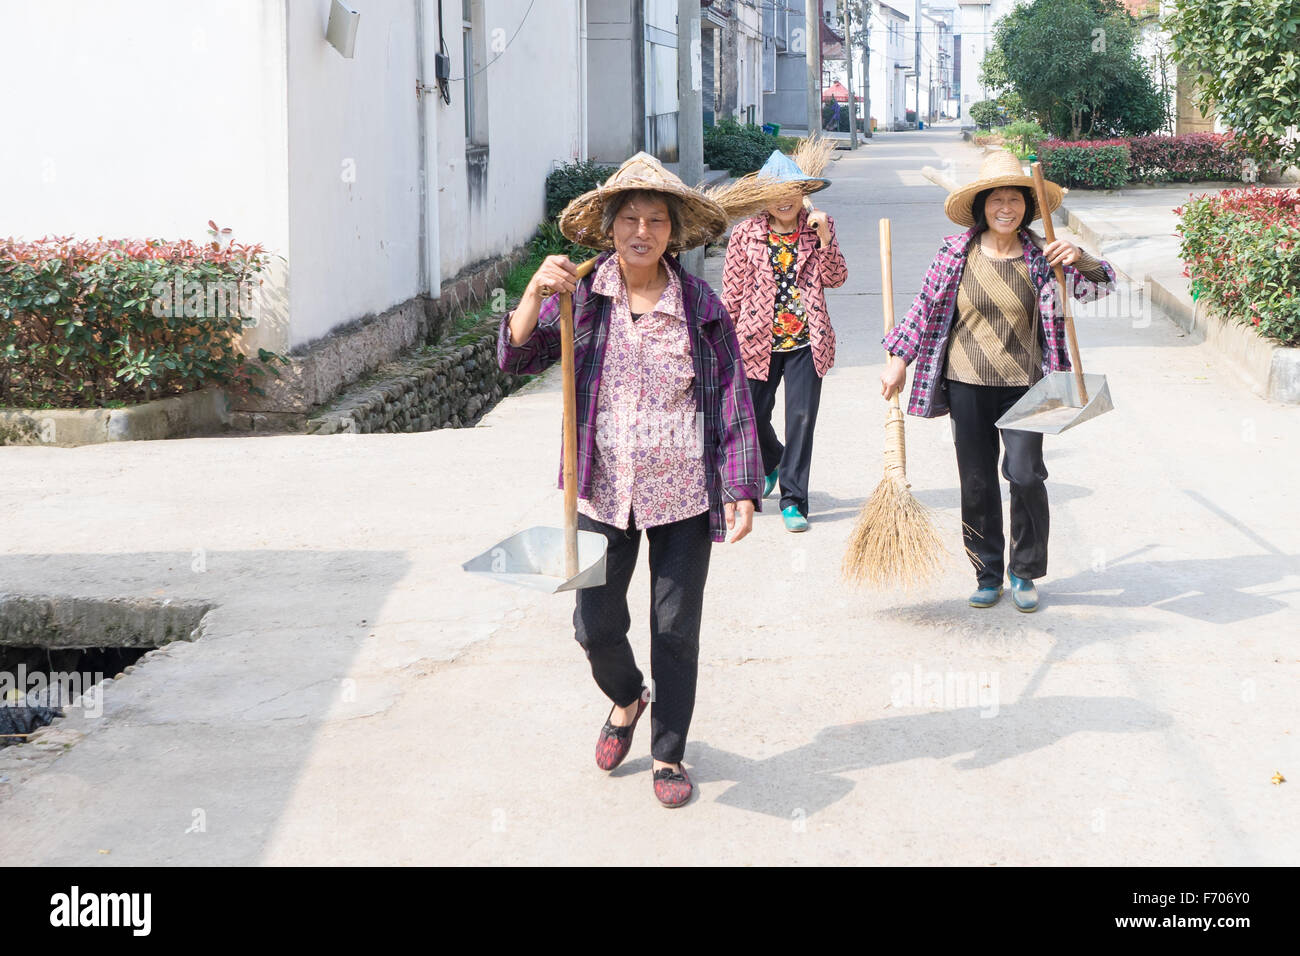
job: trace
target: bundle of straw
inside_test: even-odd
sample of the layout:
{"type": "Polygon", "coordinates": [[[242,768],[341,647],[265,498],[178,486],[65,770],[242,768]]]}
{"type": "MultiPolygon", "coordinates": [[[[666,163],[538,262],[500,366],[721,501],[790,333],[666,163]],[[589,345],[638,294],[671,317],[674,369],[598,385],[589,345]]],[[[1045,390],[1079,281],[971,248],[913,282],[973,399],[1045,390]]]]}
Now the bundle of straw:
{"type": "MultiPolygon", "coordinates": [[[[722,186],[717,186],[704,190],[705,196],[722,206],[730,222],[737,222],[763,211],[789,188],[789,183],[780,183],[758,177],[757,173],[750,173],[722,186]]],[[[800,139],[791,157],[806,175],[819,177],[835,152],[835,142],[830,139],[817,135],[800,139]]],[[[805,194],[804,205],[811,211],[813,207],[810,199],[805,194]]]]}
{"type": "MultiPolygon", "coordinates": [[[[884,476],[862,508],[842,562],[842,574],[846,580],[879,588],[895,585],[909,587],[925,583],[937,572],[944,549],[928,511],[911,493],[906,477],[906,460],[903,415],[896,393],[891,399],[886,424],[885,467],[884,476]]],[[[886,334],[893,329],[892,251],[889,219],[881,219],[880,229],[885,327],[886,334]]]]}

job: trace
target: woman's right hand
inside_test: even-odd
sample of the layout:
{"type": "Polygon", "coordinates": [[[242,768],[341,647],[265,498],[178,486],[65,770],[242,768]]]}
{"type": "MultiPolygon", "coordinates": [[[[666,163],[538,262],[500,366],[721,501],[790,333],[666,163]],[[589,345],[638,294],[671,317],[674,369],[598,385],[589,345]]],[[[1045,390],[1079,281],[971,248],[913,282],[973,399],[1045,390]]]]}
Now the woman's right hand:
{"type": "Polygon", "coordinates": [[[902,358],[891,354],[881,377],[881,394],[887,401],[903,390],[906,382],[906,364],[902,358]]]}
{"type": "Polygon", "coordinates": [[[555,292],[575,292],[577,281],[575,264],[564,255],[551,255],[544,260],[527,285],[518,306],[510,316],[509,329],[511,343],[518,348],[528,341],[536,327],[543,301],[555,292]]]}
{"type": "Polygon", "coordinates": [[[575,264],[564,255],[551,255],[545,259],[534,274],[525,291],[525,295],[540,300],[558,292],[573,293],[576,289],[577,277],[575,264]]]}

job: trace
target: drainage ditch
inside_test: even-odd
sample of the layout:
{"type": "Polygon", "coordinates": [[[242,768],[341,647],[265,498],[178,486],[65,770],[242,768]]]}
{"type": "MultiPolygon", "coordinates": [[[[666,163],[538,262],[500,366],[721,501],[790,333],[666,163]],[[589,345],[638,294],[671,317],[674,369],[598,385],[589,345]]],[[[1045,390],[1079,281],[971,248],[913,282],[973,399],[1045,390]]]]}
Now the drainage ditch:
{"type": "Polygon", "coordinates": [[[201,636],[203,616],[216,605],[209,602],[137,599],[99,599],[56,596],[0,594],[0,747],[22,743],[37,730],[63,714],[66,707],[81,706],[91,717],[102,704],[98,686],[104,678],[121,676],[149,652],[177,640],[192,641],[201,636]]]}

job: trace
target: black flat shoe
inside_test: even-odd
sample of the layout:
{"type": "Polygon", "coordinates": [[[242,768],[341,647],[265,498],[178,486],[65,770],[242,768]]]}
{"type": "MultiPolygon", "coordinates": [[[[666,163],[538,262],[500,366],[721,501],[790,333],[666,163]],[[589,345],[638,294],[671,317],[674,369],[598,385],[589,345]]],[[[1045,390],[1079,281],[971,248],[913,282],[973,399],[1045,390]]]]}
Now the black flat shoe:
{"type": "Polygon", "coordinates": [[[642,695],[639,699],[636,713],[631,725],[621,727],[613,725],[610,720],[613,714],[613,707],[601,730],[596,749],[596,762],[599,768],[606,771],[614,770],[625,758],[630,750],[635,727],[649,703],[643,690],[642,695]]]}

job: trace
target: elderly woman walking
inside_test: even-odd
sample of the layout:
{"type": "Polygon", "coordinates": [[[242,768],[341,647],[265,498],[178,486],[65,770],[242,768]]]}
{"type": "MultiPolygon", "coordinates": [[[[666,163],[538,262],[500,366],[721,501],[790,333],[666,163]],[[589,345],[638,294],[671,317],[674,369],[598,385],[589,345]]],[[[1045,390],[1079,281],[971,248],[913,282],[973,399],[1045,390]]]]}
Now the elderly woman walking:
{"type": "Polygon", "coordinates": [[[718,237],[726,227],[724,211],[640,152],[597,189],[574,200],[561,216],[560,228],[572,241],[603,250],[590,274],[578,281],[573,263],[563,256],[549,256],[532,278],[519,305],[501,324],[498,352],[500,369],[517,374],[537,374],[560,357],[558,292],[573,293],[578,446],[579,527],[607,538],[606,584],[576,591],[575,636],[587,655],[595,682],[614,704],[597,738],[596,761],[601,770],[614,770],[628,754],[636,724],[650,702],[654,792],[663,806],[680,807],[694,791],[682,761],[695,701],[703,597],[712,543],[747,536],[763,489],[757,438],[735,330],[723,304],[704,281],[684,271],[673,253],[718,237]],[[629,642],[628,588],[637,560],[643,530],[648,541],[651,597],[650,646],[653,693],[647,688],[629,642]]]}
{"type": "MultiPolygon", "coordinates": [[[[1045,212],[1036,207],[1032,177],[1025,175],[1017,158],[1003,150],[986,159],[976,181],[951,193],[944,204],[947,216],[967,231],[945,239],[906,318],[883,341],[891,357],[880,379],[886,399],[904,387],[907,363],[917,360],[908,413],[929,418],[951,412],[960,482],[964,542],[976,571],[977,586],[968,603],[981,609],[995,605],[1003,592],[1005,562],[1001,496],[998,474],[999,430],[994,423],[1047,372],[1070,369],[1062,315],[1051,267],[1062,264],[1071,295],[1087,302],[1114,290],[1114,269],[1061,238],[1047,245],[1026,227],[1045,212]]],[[[1002,475],[1010,484],[1011,535],[1008,571],[1014,605],[1029,613],[1039,607],[1035,581],[1047,572],[1049,511],[1041,433],[1001,429],[1002,475]]],[[[1048,216],[1062,203],[1063,191],[1050,181],[1047,185],[1048,216]]]]}
{"type": "Polygon", "coordinates": [[[789,532],[808,530],[808,490],[814,430],[819,406],[822,380],[835,362],[835,336],[826,307],[824,289],[839,287],[847,280],[847,267],[837,241],[832,218],[824,212],[805,209],[804,196],[829,186],[829,180],[808,175],[788,156],[775,150],[757,174],[757,182],[771,182],[774,188],[767,209],[735,225],[729,242],[723,269],[723,303],[735,321],[756,416],[765,480],[764,497],[780,482],[782,519],[789,532]],[[771,423],[777,388],[784,378],[785,442],[780,441],[771,423]]]}

